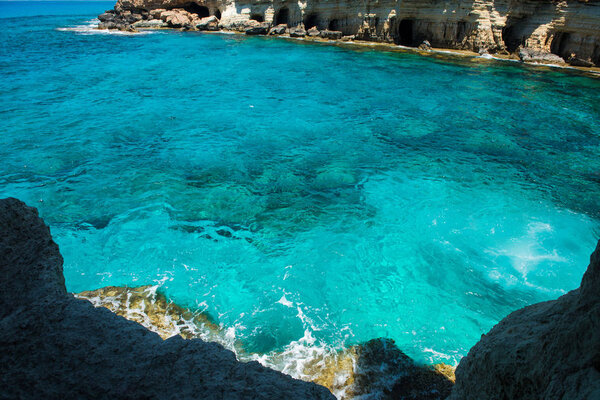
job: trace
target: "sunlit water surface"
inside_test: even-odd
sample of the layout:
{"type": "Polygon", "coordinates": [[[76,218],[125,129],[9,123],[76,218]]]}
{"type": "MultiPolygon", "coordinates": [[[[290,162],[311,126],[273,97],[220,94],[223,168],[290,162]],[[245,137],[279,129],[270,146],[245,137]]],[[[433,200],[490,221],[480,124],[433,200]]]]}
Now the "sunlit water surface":
{"type": "Polygon", "coordinates": [[[352,49],[274,39],[166,31],[140,35],[93,33],[89,20],[113,3],[0,3],[0,196],[15,196],[40,209],[64,255],[67,288],[75,292],[111,285],[161,284],[161,290],[177,303],[205,311],[230,330],[248,351],[263,353],[283,349],[299,339],[314,346],[339,348],[380,336],[392,337],[407,354],[421,361],[456,363],[486,330],[514,309],[558,296],[578,286],[600,228],[600,100],[600,81],[571,73],[475,59],[449,60],[412,54],[352,49]]]}

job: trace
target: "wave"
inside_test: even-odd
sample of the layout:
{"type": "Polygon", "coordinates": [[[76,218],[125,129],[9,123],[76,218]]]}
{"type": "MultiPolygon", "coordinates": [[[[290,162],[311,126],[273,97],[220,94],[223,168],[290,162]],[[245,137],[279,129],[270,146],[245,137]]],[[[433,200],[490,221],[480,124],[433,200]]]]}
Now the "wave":
{"type": "MultiPolygon", "coordinates": [[[[236,327],[227,327],[215,323],[208,314],[189,310],[169,301],[159,291],[160,285],[134,287],[109,287],[78,293],[75,297],[88,300],[98,307],[106,307],[118,315],[137,322],[159,335],[164,339],[177,335],[190,339],[199,338],[206,341],[216,342],[234,352],[239,361],[255,361],[298,379],[315,382],[328,388],[338,399],[365,398],[377,399],[396,390],[398,381],[407,377],[418,381],[422,387],[416,389],[429,393],[435,389],[443,399],[452,387],[454,367],[444,364],[438,364],[426,367],[417,365],[399,349],[391,339],[375,339],[365,343],[344,348],[335,348],[316,340],[313,335],[313,328],[308,324],[301,338],[288,344],[283,350],[262,354],[246,352],[236,334],[236,327]]],[[[279,302],[292,304],[283,296],[279,302]]]]}

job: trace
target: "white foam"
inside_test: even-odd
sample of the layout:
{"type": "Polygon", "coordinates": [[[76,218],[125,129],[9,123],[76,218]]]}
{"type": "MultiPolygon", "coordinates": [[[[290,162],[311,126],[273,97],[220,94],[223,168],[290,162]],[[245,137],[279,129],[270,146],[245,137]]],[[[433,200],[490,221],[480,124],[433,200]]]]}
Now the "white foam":
{"type": "Polygon", "coordinates": [[[77,25],[69,27],[65,27],[57,28],[58,31],[71,32],[83,35],[144,35],[154,33],[157,31],[143,30],[145,31],[132,32],[116,30],[102,29],[98,29],[99,23],[100,22],[97,18],[92,20],[86,21],[86,24],[82,25],[77,25]]]}

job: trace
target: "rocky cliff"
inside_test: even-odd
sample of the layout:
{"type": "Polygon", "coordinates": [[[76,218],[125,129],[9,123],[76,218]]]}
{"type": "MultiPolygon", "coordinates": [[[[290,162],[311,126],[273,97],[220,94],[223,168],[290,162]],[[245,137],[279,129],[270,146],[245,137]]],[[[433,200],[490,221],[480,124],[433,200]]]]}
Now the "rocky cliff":
{"type": "Polygon", "coordinates": [[[161,19],[169,27],[207,27],[199,23],[201,19],[212,16],[218,20],[214,27],[235,30],[249,21],[267,25],[253,33],[266,33],[269,27],[279,25],[308,29],[315,26],[319,31],[334,31],[350,38],[415,46],[427,41],[434,47],[504,54],[515,53],[525,60],[559,62],[563,60],[578,66],[600,65],[600,2],[596,0],[425,0],[301,0],[297,1],[283,0],[118,0],[115,9],[117,14],[125,13],[131,24],[143,19],[154,20],[153,24],[139,24],[148,27],[159,26],[161,19]],[[178,10],[185,11],[182,17],[163,16],[159,13],[149,14],[153,10],[178,10]]]}
{"type": "Polygon", "coordinates": [[[471,349],[466,357],[462,359],[456,371],[456,382],[450,400],[481,399],[600,399],[600,245],[599,241],[579,289],[570,292],[556,300],[540,303],[515,311],[500,322],[471,349]]]}
{"type": "Polygon", "coordinates": [[[0,199],[0,319],[0,398],[28,399],[51,398],[125,398],[280,399],[334,399],[325,387],[301,381],[262,366],[258,362],[242,363],[237,361],[234,354],[215,343],[208,343],[199,339],[185,340],[178,335],[166,340],[135,322],[129,321],[103,308],[95,308],[89,301],[76,299],[66,292],[62,270],[62,258],[48,228],[38,216],[36,210],[15,199],[0,199]]]}

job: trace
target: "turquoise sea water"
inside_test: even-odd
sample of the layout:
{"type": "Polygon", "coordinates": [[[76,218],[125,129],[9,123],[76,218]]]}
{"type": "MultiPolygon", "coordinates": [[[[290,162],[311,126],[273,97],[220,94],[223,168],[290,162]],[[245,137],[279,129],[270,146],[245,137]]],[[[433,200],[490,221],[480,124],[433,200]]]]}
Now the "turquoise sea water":
{"type": "Polygon", "coordinates": [[[578,285],[600,231],[600,118],[599,80],[564,71],[541,69],[478,59],[443,59],[407,53],[354,49],[269,38],[164,31],[141,35],[94,33],[88,21],[113,3],[0,3],[0,197],[15,196],[40,209],[64,255],[67,287],[74,292],[111,285],[161,284],[161,290],[177,303],[203,310],[232,331],[248,351],[263,352],[283,349],[302,338],[310,345],[340,347],[382,336],[394,338],[400,348],[417,360],[456,363],[493,324],[513,310],[538,301],[555,298],[578,285]]]}

